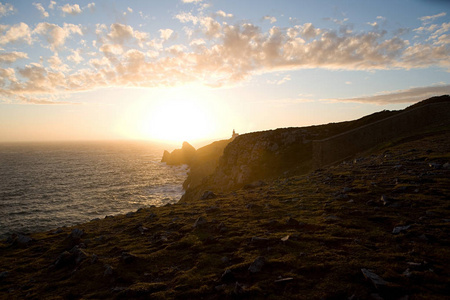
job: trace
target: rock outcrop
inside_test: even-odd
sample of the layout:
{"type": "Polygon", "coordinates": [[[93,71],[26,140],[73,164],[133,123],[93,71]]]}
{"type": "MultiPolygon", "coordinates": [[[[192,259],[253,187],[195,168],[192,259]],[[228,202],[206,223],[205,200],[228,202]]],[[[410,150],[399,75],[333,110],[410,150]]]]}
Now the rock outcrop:
{"type": "Polygon", "coordinates": [[[161,162],[164,162],[169,165],[181,165],[185,164],[189,165],[193,163],[196,159],[196,149],[191,145],[187,142],[183,142],[182,147],[181,149],[176,149],[171,152],[173,153],[169,153],[166,149],[164,152],[161,162]]]}

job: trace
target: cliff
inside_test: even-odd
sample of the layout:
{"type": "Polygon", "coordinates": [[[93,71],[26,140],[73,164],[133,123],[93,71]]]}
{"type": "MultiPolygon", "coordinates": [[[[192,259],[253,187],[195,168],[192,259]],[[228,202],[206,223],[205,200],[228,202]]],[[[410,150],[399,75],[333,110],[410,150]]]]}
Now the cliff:
{"type": "MultiPolygon", "coordinates": [[[[247,186],[263,184],[263,180],[270,180],[281,176],[305,174],[322,165],[324,161],[330,163],[345,159],[350,156],[393,138],[412,131],[416,132],[429,125],[450,120],[450,110],[441,107],[449,108],[450,96],[432,97],[401,111],[383,111],[352,121],[299,128],[286,128],[239,135],[223,150],[223,154],[218,159],[217,168],[209,168],[207,172],[189,174],[185,187],[186,191],[181,200],[182,202],[200,199],[207,191],[214,194],[226,192],[247,186]],[[326,140],[341,135],[345,136],[345,143],[341,140],[326,140]],[[432,110],[428,109],[432,105],[439,107],[432,110]],[[317,141],[324,141],[318,145],[317,141]],[[196,181],[195,185],[189,184],[196,181]]],[[[201,168],[202,161],[198,160],[196,168],[201,168]]]]}

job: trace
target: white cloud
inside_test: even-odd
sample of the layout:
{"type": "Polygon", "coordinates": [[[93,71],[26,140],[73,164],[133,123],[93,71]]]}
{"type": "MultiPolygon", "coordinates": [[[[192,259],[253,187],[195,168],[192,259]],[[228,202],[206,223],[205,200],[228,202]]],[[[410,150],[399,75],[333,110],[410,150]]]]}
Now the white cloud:
{"type": "Polygon", "coordinates": [[[0,63],[12,63],[20,59],[27,59],[29,54],[22,52],[12,51],[14,52],[4,53],[0,53],[0,63]]]}
{"type": "Polygon", "coordinates": [[[28,44],[32,44],[31,31],[28,25],[22,22],[22,23],[17,24],[10,26],[11,25],[6,25],[0,26],[0,31],[3,35],[0,35],[0,45],[8,44],[9,43],[24,42],[28,44]]]}
{"type": "Polygon", "coordinates": [[[203,1],[204,0],[182,0],[183,3],[199,3],[203,1]]]}
{"type": "Polygon", "coordinates": [[[77,25],[64,23],[63,28],[55,24],[45,22],[43,23],[39,23],[34,30],[33,33],[39,34],[44,36],[49,44],[51,50],[56,52],[59,48],[63,47],[67,38],[72,34],[77,34],[81,36],[83,35],[81,27],[77,25]]]}
{"type": "Polygon", "coordinates": [[[445,94],[450,94],[450,85],[434,85],[436,86],[416,87],[408,89],[386,92],[380,94],[368,96],[351,98],[341,99],[323,99],[328,100],[343,102],[357,102],[362,103],[385,104],[412,103],[413,103],[435,96],[439,96],[445,94]]]}
{"type": "Polygon", "coordinates": [[[50,1],[48,8],[52,10],[54,9],[56,5],[56,1],[50,1]]]}
{"type": "Polygon", "coordinates": [[[45,9],[42,5],[41,3],[33,3],[33,4],[36,8],[41,14],[41,17],[46,18],[50,17],[49,16],[49,13],[45,11],[45,9]]]}
{"type": "Polygon", "coordinates": [[[0,2],[0,18],[14,12],[14,6],[8,3],[4,4],[0,2]]]}
{"type": "Polygon", "coordinates": [[[429,16],[424,16],[419,18],[419,20],[420,20],[425,23],[431,22],[438,18],[446,16],[446,12],[442,12],[440,13],[435,15],[429,16]]]}
{"type": "Polygon", "coordinates": [[[172,35],[174,31],[171,29],[161,29],[159,30],[160,34],[160,37],[164,40],[168,40],[172,35]]]}
{"type": "Polygon", "coordinates": [[[77,49],[79,50],[72,50],[72,54],[67,57],[68,60],[74,62],[76,64],[77,64],[81,63],[84,59],[81,55],[81,49],[77,49]]]}
{"type": "Polygon", "coordinates": [[[72,15],[76,15],[81,13],[82,11],[79,5],[77,4],[72,5],[68,4],[65,4],[61,9],[64,13],[72,15]]]}
{"type": "Polygon", "coordinates": [[[87,6],[88,9],[92,12],[96,11],[95,10],[95,4],[93,1],[91,4],[90,2],[87,6]]]}
{"type": "Polygon", "coordinates": [[[271,16],[267,16],[269,15],[265,16],[264,15],[263,20],[267,20],[272,24],[276,22],[277,20],[275,17],[271,16]]]}
{"type": "Polygon", "coordinates": [[[224,11],[220,10],[215,13],[217,17],[218,16],[224,18],[232,18],[233,16],[233,14],[225,13],[224,11]]]}

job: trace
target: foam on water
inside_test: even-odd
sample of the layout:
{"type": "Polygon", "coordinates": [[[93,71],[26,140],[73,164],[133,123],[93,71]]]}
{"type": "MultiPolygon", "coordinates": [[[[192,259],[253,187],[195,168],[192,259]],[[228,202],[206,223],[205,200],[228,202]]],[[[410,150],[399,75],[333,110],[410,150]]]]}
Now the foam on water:
{"type": "Polygon", "coordinates": [[[187,167],[171,167],[159,162],[163,148],[147,142],[79,142],[77,143],[28,143],[0,144],[0,239],[13,232],[30,233],[28,232],[47,230],[66,225],[71,225],[95,218],[135,211],[139,208],[154,205],[158,206],[178,201],[183,193],[182,184],[186,177],[187,167]]]}

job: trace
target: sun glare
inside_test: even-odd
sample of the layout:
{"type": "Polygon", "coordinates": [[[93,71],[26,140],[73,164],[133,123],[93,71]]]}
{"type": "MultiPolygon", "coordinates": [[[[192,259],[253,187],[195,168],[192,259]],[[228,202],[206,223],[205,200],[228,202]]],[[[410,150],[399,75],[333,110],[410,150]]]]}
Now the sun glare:
{"type": "Polygon", "coordinates": [[[194,91],[178,90],[177,92],[173,92],[163,96],[159,99],[149,108],[142,121],[141,131],[144,136],[151,139],[173,142],[192,141],[208,138],[213,132],[215,125],[214,118],[212,118],[212,113],[209,109],[207,101],[202,94],[194,91]]]}

